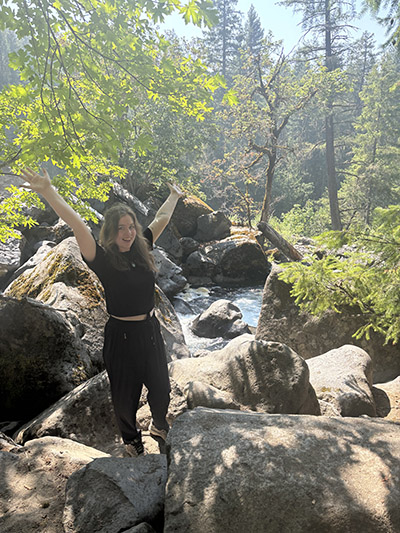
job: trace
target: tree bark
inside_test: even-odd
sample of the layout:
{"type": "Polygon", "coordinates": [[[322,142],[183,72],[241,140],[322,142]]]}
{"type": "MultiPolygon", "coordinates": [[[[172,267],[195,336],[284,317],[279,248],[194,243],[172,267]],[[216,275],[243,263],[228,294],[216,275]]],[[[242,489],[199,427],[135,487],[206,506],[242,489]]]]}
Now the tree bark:
{"type": "Polygon", "coordinates": [[[275,230],[271,226],[265,222],[260,222],[257,227],[270,242],[275,246],[289,259],[293,261],[301,261],[303,258],[302,254],[292,245],[287,241],[275,230]]]}
{"type": "Polygon", "coordinates": [[[333,117],[332,115],[328,115],[325,120],[326,150],[327,172],[327,181],[328,191],[330,210],[332,229],[338,231],[342,229],[338,200],[337,182],[336,177],[334,146],[334,138],[333,117]]]}
{"type": "MultiPolygon", "coordinates": [[[[268,159],[269,159],[266,178],[265,190],[262,207],[261,214],[261,221],[266,223],[269,219],[271,215],[272,188],[274,174],[276,166],[277,155],[274,149],[271,154],[268,155],[268,159]]],[[[277,144],[277,138],[276,141],[277,144]]]]}
{"type": "Polygon", "coordinates": [[[227,28],[226,29],[227,24],[226,19],[227,15],[226,11],[227,7],[225,1],[223,4],[223,22],[222,43],[222,74],[224,78],[226,77],[226,73],[227,45],[227,34],[226,36],[227,28]]]}
{"type": "MultiPolygon", "coordinates": [[[[338,200],[335,162],[334,135],[333,116],[332,103],[329,101],[329,110],[325,120],[326,161],[327,163],[327,181],[330,210],[332,229],[338,231],[342,230],[338,200]]],[[[330,72],[334,69],[333,63],[331,29],[331,19],[330,4],[329,0],[325,0],[325,58],[327,70],[330,72]]]]}

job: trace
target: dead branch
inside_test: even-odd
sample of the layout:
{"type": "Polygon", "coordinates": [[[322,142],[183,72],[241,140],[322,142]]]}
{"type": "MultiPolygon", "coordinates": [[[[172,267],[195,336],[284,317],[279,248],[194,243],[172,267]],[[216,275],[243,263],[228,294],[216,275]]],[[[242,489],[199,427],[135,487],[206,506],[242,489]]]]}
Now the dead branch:
{"type": "Polygon", "coordinates": [[[275,230],[271,226],[265,222],[259,222],[257,226],[264,236],[275,246],[289,259],[293,261],[300,261],[304,258],[299,251],[295,249],[293,245],[292,245],[287,241],[275,230]]]}

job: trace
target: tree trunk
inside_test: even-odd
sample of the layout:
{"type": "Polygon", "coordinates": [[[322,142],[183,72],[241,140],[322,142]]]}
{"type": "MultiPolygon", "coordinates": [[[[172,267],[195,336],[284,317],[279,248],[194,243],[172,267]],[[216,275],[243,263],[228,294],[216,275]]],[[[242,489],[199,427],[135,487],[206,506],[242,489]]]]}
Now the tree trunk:
{"type": "Polygon", "coordinates": [[[260,222],[257,227],[270,242],[275,246],[289,259],[293,261],[302,261],[303,257],[300,252],[299,252],[275,230],[271,226],[265,222],[260,222]]]}
{"type": "Polygon", "coordinates": [[[225,1],[223,4],[223,21],[222,42],[222,74],[225,79],[226,73],[226,67],[227,49],[226,51],[227,45],[227,30],[226,25],[227,27],[226,15],[227,17],[226,11],[227,7],[225,1]]]}
{"type": "MultiPolygon", "coordinates": [[[[327,165],[327,181],[332,229],[338,231],[342,230],[338,200],[337,189],[336,171],[335,166],[334,133],[332,103],[330,101],[329,106],[329,110],[325,120],[326,161],[327,165]]],[[[331,39],[331,24],[330,1],[325,0],[325,55],[326,67],[329,72],[333,70],[332,42],[331,39]]]]}
{"type": "Polygon", "coordinates": [[[334,138],[333,117],[330,113],[325,119],[326,152],[327,172],[327,180],[329,201],[331,218],[332,229],[338,231],[342,229],[338,200],[335,164],[334,143],[334,138]]]}
{"type": "Polygon", "coordinates": [[[277,158],[275,150],[273,153],[268,156],[269,160],[266,179],[265,190],[261,213],[261,221],[266,222],[268,221],[271,215],[271,211],[272,189],[273,180],[276,164],[276,160],[277,158]]]}

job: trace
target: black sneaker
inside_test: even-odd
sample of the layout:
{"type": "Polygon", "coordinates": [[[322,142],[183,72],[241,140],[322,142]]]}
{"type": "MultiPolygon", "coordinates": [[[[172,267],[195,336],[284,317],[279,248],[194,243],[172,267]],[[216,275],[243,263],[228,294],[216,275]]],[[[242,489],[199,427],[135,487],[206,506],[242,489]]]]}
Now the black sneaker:
{"type": "Polygon", "coordinates": [[[141,436],[141,432],[139,432],[138,436],[130,442],[129,443],[125,443],[125,449],[128,456],[133,457],[137,457],[144,454],[144,449],[141,436]]]}

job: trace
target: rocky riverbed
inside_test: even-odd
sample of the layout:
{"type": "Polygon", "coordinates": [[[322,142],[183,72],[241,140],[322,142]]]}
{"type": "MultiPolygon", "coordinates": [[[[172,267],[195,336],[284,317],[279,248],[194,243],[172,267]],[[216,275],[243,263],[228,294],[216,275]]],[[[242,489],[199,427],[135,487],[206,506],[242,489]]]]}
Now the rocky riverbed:
{"type": "MultiPolygon", "coordinates": [[[[3,480],[0,489],[0,530],[5,533],[55,533],[182,532],[285,533],[317,531],[344,532],[400,532],[400,354],[398,346],[386,345],[378,334],[356,342],[352,336],[363,317],[328,314],[319,319],[300,312],[290,295],[290,288],[279,280],[279,263],[269,264],[255,233],[229,225],[224,217],[192,199],[179,205],[174,227],[164,235],[163,247],[158,249],[159,273],[156,311],[166,343],[172,387],[169,420],[171,428],[165,449],[149,436],[150,413],[144,390],[137,421],[143,432],[147,455],[136,459],[126,458],[114,419],[108,381],[101,360],[102,332],[106,316],[101,286],[82,261],[75,240],[59,221],[48,219],[6,248],[2,265],[2,294],[0,298],[0,402],[3,433],[0,437],[0,466],[3,480]],[[257,318],[246,318],[232,285],[257,299],[257,318]],[[188,346],[178,315],[188,317],[185,329],[207,335],[204,346],[188,346]],[[247,286],[263,286],[261,302],[259,290],[247,286]],[[224,292],[214,287],[225,284],[224,292]]],[[[131,202],[146,222],[152,210],[117,187],[112,200],[131,202]]]]}

